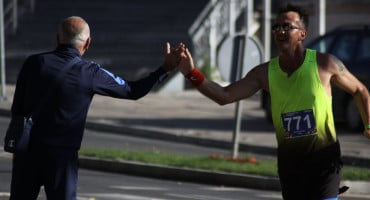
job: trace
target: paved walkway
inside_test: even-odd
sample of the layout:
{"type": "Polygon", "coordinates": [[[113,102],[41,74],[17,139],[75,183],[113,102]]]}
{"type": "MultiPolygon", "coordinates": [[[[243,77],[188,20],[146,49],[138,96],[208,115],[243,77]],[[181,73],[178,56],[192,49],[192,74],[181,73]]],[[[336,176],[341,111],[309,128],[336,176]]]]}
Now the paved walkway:
{"type": "MultiPolygon", "coordinates": [[[[181,140],[188,142],[192,142],[204,145],[212,145],[223,147],[230,146],[233,136],[233,129],[235,104],[220,106],[202,95],[196,91],[192,91],[168,93],[151,93],[141,99],[136,101],[122,100],[96,95],[92,103],[88,116],[87,128],[93,128],[103,130],[126,130],[133,131],[133,134],[145,134],[149,137],[159,137],[164,139],[181,140]]],[[[272,124],[264,120],[264,114],[260,107],[259,99],[259,95],[256,95],[251,98],[240,102],[243,108],[242,115],[242,124],[240,134],[240,146],[241,150],[247,150],[257,153],[273,155],[276,148],[276,143],[274,134],[272,124]]],[[[338,136],[341,143],[345,164],[355,163],[363,166],[370,167],[370,141],[361,135],[361,133],[349,133],[338,128],[338,136]]],[[[0,102],[0,109],[9,109],[14,90],[14,85],[8,85],[6,94],[7,100],[0,102]]],[[[367,182],[365,186],[361,183],[352,183],[355,184],[361,184],[357,188],[365,187],[366,192],[370,187],[367,182]]]]}
{"type": "MultiPolygon", "coordinates": [[[[99,96],[95,96],[89,112],[88,122],[92,123],[105,124],[113,126],[131,128],[139,130],[146,130],[167,135],[173,135],[177,138],[188,138],[187,142],[193,138],[199,141],[200,139],[209,140],[216,145],[223,146],[232,143],[234,122],[235,104],[221,106],[217,104],[193,90],[193,91],[170,93],[152,93],[137,101],[132,101],[115,99],[99,96]]],[[[268,122],[264,119],[264,113],[260,107],[259,98],[259,94],[249,99],[242,101],[242,123],[240,133],[240,141],[241,149],[245,149],[255,151],[262,150],[260,153],[273,154],[277,146],[272,124],[268,122]]],[[[360,133],[345,131],[344,127],[338,127],[338,135],[344,156],[356,161],[361,165],[365,165],[370,168],[370,162],[365,161],[370,159],[370,141],[360,133]]]]}

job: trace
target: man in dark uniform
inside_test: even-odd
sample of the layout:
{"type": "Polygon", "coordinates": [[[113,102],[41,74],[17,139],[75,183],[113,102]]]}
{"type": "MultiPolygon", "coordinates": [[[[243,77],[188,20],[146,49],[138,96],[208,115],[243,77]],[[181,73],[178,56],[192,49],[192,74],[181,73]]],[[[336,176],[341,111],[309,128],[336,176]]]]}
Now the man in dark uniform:
{"type": "Polygon", "coordinates": [[[57,36],[58,46],[54,51],[33,55],[27,58],[19,74],[11,110],[13,116],[29,116],[48,92],[52,93],[42,109],[32,128],[29,147],[26,153],[14,153],[11,186],[11,200],[26,200],[37,199],[41,185],[45,190],[48,200],[75,200],[76,196],[78,169],[78,151],[81,145],[88,109],[94,95],[98,94],[118,98],[136,100],[144,96],[157,84],[161,82],[167,77],[167,73],[174,69],[178,63],[178,52],[185,47],[181,44],[172,50],[167,42],[166,47],[166,52],[164,64],[148,76],[136,81],[128,81],[117,76],[103,68],[97,63],[82,59],[72,66],[57,84],[57,88],[49,92],[48,88],[64,67],[75,57],[81,57],[89,47],[91,41],[89,25],[82,17],[73,16],[67,18],[60,24],[57,36]]]}

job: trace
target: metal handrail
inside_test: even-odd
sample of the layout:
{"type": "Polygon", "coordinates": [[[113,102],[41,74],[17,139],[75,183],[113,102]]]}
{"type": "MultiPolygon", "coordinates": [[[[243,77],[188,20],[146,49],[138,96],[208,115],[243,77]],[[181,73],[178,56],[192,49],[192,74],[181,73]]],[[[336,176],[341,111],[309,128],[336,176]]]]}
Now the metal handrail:
{"type": "Polygon", "coordinates": [[[4,29],[7,29],[11,24],[12,30],[12,32],[15,33],[17,29],[18,25],[18,9],[17,4],[18,6],[18,1],[16,0],[4,0],[4,29]]]}
{"type": "Polygon", "coordinates": [[[210,14],[213,10],[214,7],[217,2],[218,1],[212,0],[208,2],[208,3],[202,11],[198,16],[197,18],[190,27],[188,32],[190,36],[193,36],[198,30],[205,21],[209,18],[210,14]]]}
{"type": "Polygon", "coordinates": [[[209,63],[209,67],[214,68],[216,67],[216,53],[217,49],[227,36],[234,34],[234,25],[236,18],[231,17],[231,8],[236,16],[239,16],[245,9],[247,5],[245,0],[210,0],[203,10],[198,16],[194,22],[189,29],[188,32],[192,40],[194,49],[193,56],[197,66],[205,66],[209,63]],[[232,6],[232,3],[239,5],[237,6],[232,6]]]}
{"type": "Polygon", "coordinates": [[[19,11],[19,6],[22,2],[23,3],[29,8],[31,12],[34,12],[35,6],[35,0],[4,0],[4,8],[3,12],[4,22],[4,29],[7,29],[11,27],[11,29],[12,33],[16,33],[16,32],[18,28],[18,23],[19,19],[18,18],[19,14],[18,9],[19,11]]]}
{"type": "MultiPolygon", "coordinates": [[[[6,91],[5,84],[6,86],[5,75],[5,30],[11,26],[12,32],[16,33],[18,26],[18,2],[19,4],[18,0],[0,0],[0,100],[5,100],[6,96],[5,91],[6,91]]],[[[30,6],[32,12],[34,12],[35,0],[19,0],[26,3],[25,4],[30,6]]]]}

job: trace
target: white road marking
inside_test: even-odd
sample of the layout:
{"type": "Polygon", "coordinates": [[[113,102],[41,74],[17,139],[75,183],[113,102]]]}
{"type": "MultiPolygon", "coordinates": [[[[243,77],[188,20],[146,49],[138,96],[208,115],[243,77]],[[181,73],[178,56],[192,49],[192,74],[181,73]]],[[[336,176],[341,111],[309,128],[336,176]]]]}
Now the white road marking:
{"type": "Polygon", "coordinates": [[[227,198],[220,198],[212,196],[204,195],[197,195],[185,194],[187,195],[169,193],[167,194],[166,195],[174,197],[182,198],[192,200],[230,200],[229,198],[225,199],[227,198]]]}
{"type": "Polygon", "coordinates": [[[201,189],[205,190],[214,191],[246,191],[249,189],[245,188],[230,187],[218,186],[218,187],[216,186],[214,187],[202,187],[201,189]]]}
{"type": "MultiPolygon", "coordinates": [[[[170,199],[164,199],[148,197],[143,196],[131,195],[122,194],[112,193],[88,193],[90,194],[86,194],[86,196],[93,196],[98,200],[98,198],[108,198],[111,200],[172,200],[170,199]]],[[[85,195],[83,194],[79,194],[83,196],[85,195]]]]}
{"type": "Polygon", "coordinates": [[[265,198],[272,199],[280,199],[281,200],[282,198],[283,197],[279,194],[260,194],[255,196],[265,198]]]}
{"type": "Polygon", "coordinates": [[[158,187],[145,187],[139,186],[141,187],[135,186],[110,186],[110,188],[120,189],[125,190],[141,190],[156,191],[168,191],[168,188],[158,187]]]}

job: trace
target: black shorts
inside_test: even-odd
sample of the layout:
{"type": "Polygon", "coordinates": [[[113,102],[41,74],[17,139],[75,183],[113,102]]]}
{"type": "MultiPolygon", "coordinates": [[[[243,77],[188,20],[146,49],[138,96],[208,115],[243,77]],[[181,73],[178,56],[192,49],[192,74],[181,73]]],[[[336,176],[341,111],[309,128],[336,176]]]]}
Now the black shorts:
{"type": "Polygon", "coordinates": [[[309,156],[304,156],[292,158],[286,158],[278,157],[278,166],[280,182],[282,190],[282,193],[284,200],[320,200],[333,198],[337,198],[340,184],[342,163],[340,153],[340,148],[338,142],[309,156]]]}
{"type": "Polygon", "coordinates": [[[328,198],[335,198],[338,196],[338,192],[340,181],[340,177],[341,165],[339,164],[333,163],[333,165],[319,171],[315,170],[310,172],[310,170],[298,172],[297,171],[289,173],[279,173],[282,190],[282,195],[284,200],[298,200],[296,199],[305,200],[322,200],[328,198]]]}

